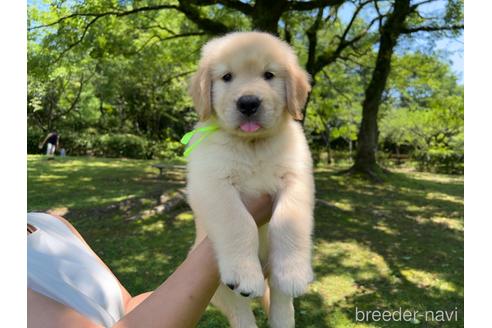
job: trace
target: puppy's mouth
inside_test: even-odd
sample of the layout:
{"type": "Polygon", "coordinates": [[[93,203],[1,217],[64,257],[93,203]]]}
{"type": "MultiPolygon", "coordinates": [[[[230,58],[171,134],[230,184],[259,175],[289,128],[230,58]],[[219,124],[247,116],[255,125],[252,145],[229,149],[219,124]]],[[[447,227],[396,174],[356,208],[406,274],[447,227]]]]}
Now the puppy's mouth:
{"type": "Polygon", "coordinates": [[[253,121],[248,121],[241,123],[239,127],[243,132],[249,133],[253,133],[261,129],[261,125],[257,122],[253,121]]]}

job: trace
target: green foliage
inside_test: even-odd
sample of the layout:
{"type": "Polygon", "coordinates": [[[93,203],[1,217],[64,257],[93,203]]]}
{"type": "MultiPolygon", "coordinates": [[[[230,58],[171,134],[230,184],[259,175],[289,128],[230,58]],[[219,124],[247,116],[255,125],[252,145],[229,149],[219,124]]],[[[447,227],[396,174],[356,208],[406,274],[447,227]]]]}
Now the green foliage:
{"type": "MultiPolygon", "coordinates": [[[[193,125],[196,117],[191,107],[191,102],[186,94],[187,80],[196,63],[200,46],[205,40],[200,32],[178,15],[164,10],[117,19],[111,16],[102,18],[93,24],[79,43],[85,25],[93,18],[75,17],[50,28],[30,30],[28,46],[28,125],[47,131],[55,128],[66,131],[67,147],[75,154],[100,154],[101,147],[95,146],[94,129],[99,134],[134,134],[146,139],[152,144],[169,138],[176,140],[193,125]]],[[[83,12],[99,12],[123,5],[105,1],[92,1],[84,3],[63,3],[43,9],[33,6],[29,7],[30,26],[52,23],[72,10],[83,12]]],[[[153,149],[145,151],[146,155],[141,151],[130,156],[143,157],[153,153],[153,149]]],[[[118,153],[113,150],[106,156],[114,156],[118,153]]],[[[98,142],[105,147],[109,141],[98,142]]],[[[128,149],[121,152],[128,155],[128,149]]]]}
{"type": "Polygon", "coordinates": [[[182,156],[184,150],[184,146],[179,142],[171,139],[172,138],[167,138],[166,140],[152,143],[151,144],[148,149],[149,157],[153,158],[170,160],[178,158],[182,156]]]}
{"type": "Polygon", "coordinates": [[[43,131],[38,128],[34,127],[32,127],[27,130],[27,153],[30,154],[38,154],[42,152],[42,150],[38,147],[39,145],[43,140],[45,136],[43,132],[43,131]]]}
{"type": "Polygon", "coordinates": [[[388,98],[380,125],[381,141],[399,147],[403,145],[410,149],[412,157],[419,162],[419,169],[432,170],[449,173],[462,173],[464,160],[463,141],[464,109],[463,87],[458,85],[455,77],[451,74],[449,66],[433,57],[418,53],[413,55],[406,55],[396,60],[389,84],[390,88],[388,98]],[[411,69],[418,65],[422,69],[418,70],[411,69]]]}
{"type": "Polygon", "coordinates": [[[462,22],[464,19],[464,0],[448,0],[446,4],[446,9],[445,13],[444,20],[446,23],[451,24],[462,22]]]}
{"type": "MultiPolygon", "coordinates": [[[[328,150],[332,152],[330,148],[332,143],[336,143],[341,144],[346,149],[351,147],[357,138],[357,131],[361,116],[361,105],[363,98],[363,84],[362,80],[364,76],[357,64],[351,63],[336,63],[324,69],[318,77],[316,81],[316,86],[313,90],[307,112],[308,114],[305,122],[305,126],[313,155],[315,158],[319,158],[320,154],[328,150]],[[353,73],[357,70],[357,74],[353,73]]],[[[332,158],[336,155],[332,153],[332,158]]]]}
{"type": "Polygon", "coordinates": [[[82,155],[80,156],[89,155],[94,155],[96,151],[95,152],[95,148],[97,143],[98,133],[95,129],[89,129],[78,132],[74,132],[66,129],[60,132],[60,148],[64,148],[67,154],[73,156],[82,155]]]}
{"type": "Polygon", "coordinates": [[[147,158],[147,141],[145,138],[130,134],[106,134],[99,137],[96,142],[94,147],[95,155],[110,157],[144,158],[147,158]]]}

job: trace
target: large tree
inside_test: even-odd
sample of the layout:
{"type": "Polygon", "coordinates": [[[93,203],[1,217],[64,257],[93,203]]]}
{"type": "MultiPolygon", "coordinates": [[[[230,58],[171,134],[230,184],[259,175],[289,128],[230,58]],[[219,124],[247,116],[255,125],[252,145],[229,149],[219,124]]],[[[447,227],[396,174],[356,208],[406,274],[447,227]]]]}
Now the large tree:
{"type": "Polygon", "coordinates": [[[420,7],[436,1],[424,0],[413,3],[409,0],[397,0],[392,3],[388,16],[381,23],[379,30],[380,34],[376,61],[371,79],[365,91],[362,116],[357,142],[357,151],[354,164],[351,170],[365,174],[377,180],[380,179],[381,169],[377,163],[376,156],[378,141],[378,113],[382,98],[390,72],[393,54],[399,38],[403,35],[408,35],[419,32],[433,32],[454,31],[463,29],[463,1],[448,0],[446,11],[442,12],[440,17],[426,19],[424,14],[419,11],[420,7]]]}

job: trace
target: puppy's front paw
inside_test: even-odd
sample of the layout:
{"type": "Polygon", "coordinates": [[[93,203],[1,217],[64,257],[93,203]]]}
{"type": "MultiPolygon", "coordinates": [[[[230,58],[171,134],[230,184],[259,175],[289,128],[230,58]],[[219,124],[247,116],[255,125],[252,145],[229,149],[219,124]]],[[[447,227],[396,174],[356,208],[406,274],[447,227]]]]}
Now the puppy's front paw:
{"type": "Polygon", "coordinates": [[[264,295],[265,285],[263,273],[258,259],[253,259],[249,260],[235,261],[230,263],[223,261],[219,263],[221,278],[223,283],[236,292],[245,297],[259,297],[264,295]]]}
{"type": "Polygon", "coordinates": [[[309,283],[313,281],[313,273],[309,258],[307,259],[294,256],[291,257],[287,257],[283,259],[278,259],[272,263],[270,281],[272,285],[287,295],[294,297],[300,296],[306,292],[309,283]]]}

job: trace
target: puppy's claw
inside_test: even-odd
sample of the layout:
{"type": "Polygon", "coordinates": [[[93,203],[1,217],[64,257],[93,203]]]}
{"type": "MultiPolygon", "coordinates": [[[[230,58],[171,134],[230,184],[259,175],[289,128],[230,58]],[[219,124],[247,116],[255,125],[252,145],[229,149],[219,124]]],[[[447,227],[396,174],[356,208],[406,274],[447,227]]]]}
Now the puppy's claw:
{"type": "Polygon", "coordinates": [[[244,260],[238,263],[223,262],[219,262],[219,266],[221,275],[222,282],[232,290],[246,297],[258,297],[263,296],[265,288],[265,283],[263,273],[259,261],[256,259],[248,261],[244,260]]]}

